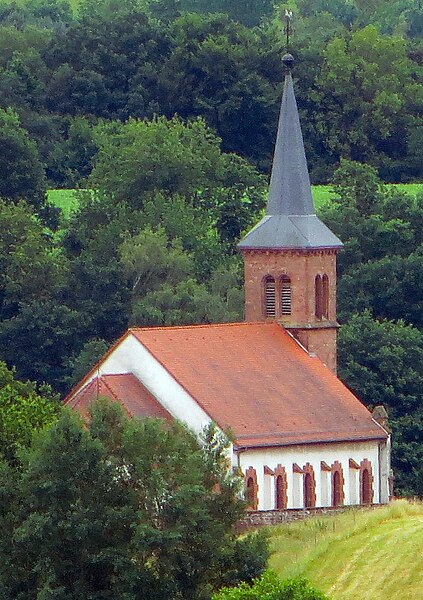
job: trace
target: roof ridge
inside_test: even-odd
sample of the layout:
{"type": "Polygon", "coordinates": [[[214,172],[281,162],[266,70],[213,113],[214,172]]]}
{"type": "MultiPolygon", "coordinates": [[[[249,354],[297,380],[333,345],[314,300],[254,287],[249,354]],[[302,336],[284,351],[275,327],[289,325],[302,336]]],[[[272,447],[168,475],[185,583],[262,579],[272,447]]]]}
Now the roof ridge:
{"type": "Polygon", "coordinates": [[[192,329],[198,329],[202,328],[206,329],[211,328],[217,328],[232,327],[241,326],[264,325],[272,325],[276,323],[274,321],[270,322],[266,321],[244,321],[240,322],[218,323],[186,325],[169,326],[143,327],[131,327],[127,330],[130,332],[143,331],[160,331],[164,330],[169,331],[169,330],[192,329]]]}

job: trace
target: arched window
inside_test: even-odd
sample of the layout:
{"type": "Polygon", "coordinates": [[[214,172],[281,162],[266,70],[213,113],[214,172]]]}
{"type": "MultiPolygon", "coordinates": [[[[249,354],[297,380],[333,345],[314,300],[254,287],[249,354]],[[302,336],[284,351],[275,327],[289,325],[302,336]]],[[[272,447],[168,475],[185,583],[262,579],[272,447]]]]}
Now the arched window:
{"type": "Polygon", "coordinates": [[[373,480],[371,463],[368,459],[364,459],[360,464],[360,498],[361,504],[367,505],[373,503],[373,480]]]}
{"type": "Polygon", "coordinates": [[[332,506],[337,507],[342,506],[344,502],[344,480],[342,467],[338,460],[332,464],[332,506]]]}
{"type": "Polygon", "coordinates": [[[267,276],[264,281],[264,317],[276,317],[276,289],[275,280],[272,276],[267,276]]]}
{"type": "Polygon", "coordinates": [[[368,470],[364,469],[362,472],[362,504],[370,504],[371,502],[370,487],[370,474],[368,470]]]}
{"type": "Polygon", "coordinates": [[[304,508],[311,508],[315,507],[316,503],[315,482],[314,471],[312,466],[308,463],[303,467],[304,475],[304,508]]]}
{"type": "Polygon", "coordinates": [[[315,315],[317,319],[321,319],[323,314],[323,285],[322,278],[319,274],[315,278],[315,315]]]}
{"type": "Polygon", "coordinates": [[[333,474],[332,479],[332,506],[337,507],[341,505],[342,504],[341,499],[341,484],[340,475],[339,471],[335,471],[333,474]]]}
{"type": "Polygon", "coordinates": [[[249,508],[254,509],[255,500],[255,496],[254,481],[252,477],[247,478],[246,491],[246,499],[248,507],[249,508]]]}
{"type": "Polygon", "coordinates": [[[282,275],[280,281],[280,295],[281,293],[280,301],[280,305],[281,315],[291,315],[291,282],[290,278],[286,275],[282,275]]]}
{"type": "Polygon", "coordinates": [[[325,273],[322,278],[322,317],[326,319],[328,319],[329,313],[329,281],[328,277],[325,273]]]}
{"type": "Polygon", "coordinates": [[[246,488],[245,493],[246,497],[247,507],[250,510],[257,510],[258,506],[258,492],[257,477],[256,472],[254,468],[250,466],[247,470],[246,475],[246,488]]]}
{"type": "Polygon", "coordinates": [[[311,498],[312,494],[312,479],[310,473],[306,473],[304,477],[304,504],[305,508],[309,508],[312,507],[312,502],[311,498]]]}
{"type": "Polygon", "coordinates": [[[287,505],[287,480],[285,468],[280,465],[279,464],[275,471],[275,509],[286,509],[287,505]]]}

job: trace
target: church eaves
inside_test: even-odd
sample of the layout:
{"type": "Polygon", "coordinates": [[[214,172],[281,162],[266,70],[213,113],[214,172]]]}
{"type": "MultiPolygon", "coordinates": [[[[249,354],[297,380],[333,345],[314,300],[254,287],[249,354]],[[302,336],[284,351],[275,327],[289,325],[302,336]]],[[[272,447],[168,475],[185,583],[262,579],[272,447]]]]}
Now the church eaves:
{"type": "Polygon", "coordinates": [[[238,246],[241,249],[326,248],[340,248],[343,244],[315,214],[300,122],[291,73],[293,58],[288,54],[281,59],[287,68],[281,107],[267,204],[266,215],[241,241],[238,246]]]}

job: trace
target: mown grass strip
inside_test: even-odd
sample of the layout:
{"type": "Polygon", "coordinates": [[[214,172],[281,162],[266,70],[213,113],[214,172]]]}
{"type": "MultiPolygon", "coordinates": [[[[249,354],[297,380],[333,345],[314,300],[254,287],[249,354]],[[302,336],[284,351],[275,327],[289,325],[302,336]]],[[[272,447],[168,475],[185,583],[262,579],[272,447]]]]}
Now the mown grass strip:
{"type": "Polygon", "coordinates": [[[329,595],[334,600],[355,600],[362,597],[371,600],[386,600],[392,598],[399,600],[423,598],[423,557],[421,552],[423,541],[423,504],[401,501],[389,506],[372,510],[354,509],[338,515],[313,517],[306,521],[276,527],[271,530],[272,555],[271,565],[283,578],[298,575],[305,576],[317,587],[329,595]]]}

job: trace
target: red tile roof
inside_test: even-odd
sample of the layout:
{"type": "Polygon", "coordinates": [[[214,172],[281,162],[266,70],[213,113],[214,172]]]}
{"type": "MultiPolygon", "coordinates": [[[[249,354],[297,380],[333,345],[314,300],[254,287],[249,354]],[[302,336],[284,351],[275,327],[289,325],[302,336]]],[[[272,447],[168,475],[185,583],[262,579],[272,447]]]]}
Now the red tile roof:
{"type": "Polygon", "coordinates": [[[147,417],[156,417],[171,420],[171,416],[133,374],[129,373],[124,374],[106,375],[95,378],[87,385],[67,402],[70,407],[79,411],[82,415],[86,415],[88,411],[88,407],[91,402],[100,396],[117,401],[123,406],[130,416],[134,416],[142,418],[147,417]]]}
{"type": "Polygon", "coordinates": [[[231,427],[239,447],[283,445],[354,440],[383,439],[387,437],[385,431],[374,422],[369,412],[360,402],[318,358],[312,357],[277,323],[240,323],[235,324],[158,328],[136,328],[129,330],[187,391],[221,428],[231,427]]]}

